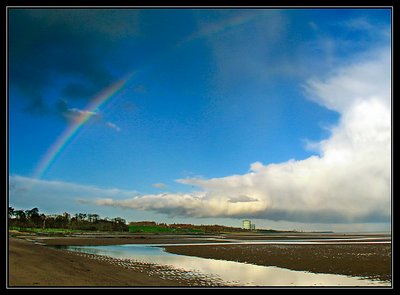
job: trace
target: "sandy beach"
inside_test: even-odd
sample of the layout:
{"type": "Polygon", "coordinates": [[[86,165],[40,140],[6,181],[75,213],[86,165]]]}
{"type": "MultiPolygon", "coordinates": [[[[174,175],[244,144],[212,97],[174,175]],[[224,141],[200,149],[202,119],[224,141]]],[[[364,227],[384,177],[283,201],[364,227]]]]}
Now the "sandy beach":
{"type": "Polygon", "coordinates": [[[8,278],[10,287],[45,286],[98,286],[102,287],[119,286],[185,286],[186,284],[173,280],[163,279],[154,274],[150,275],[146,272],[142,272],[138,270],[123,268],[115,264],[93,259],[70,252],[51,248],[41,245],[37,245],[23,239],[9,238],[9,269],[8,278]]]}
{"type": "MultiPolygon", "coordinates": [[[[349,243],[343,244],[299,245],[275,244],[265,245],[235,244],[223,237],[220,245],[205,245],[173,246],[174,243],[213,243],[216,238],[204,236],[144,235],[111,236],[103,235],[63,237],[47,237],[21,234],[9,238],[9,264],[8,283],[10,287],[39,286],[85,286],[114,287],[121,286],[142,287],[224,286],[223,282],[215,281],[205,276],[189,275],[183,271],[172,270],[165,266],[147,264],[132,260],[120,260],[113,258],[67,251],[46,246],[63,245],[107,245],[130,244],[165,244],[165,250],[171,253],[216,259],[235,261],[267,266],[276,266],[294,270],[308,271],[317,273],[340,274],[362,277],[384,281],[391,281],[391,244],[365,244],[349,243]]],[[[236,236],[237,240],[250,238],[243,236],[236,236]]]]}

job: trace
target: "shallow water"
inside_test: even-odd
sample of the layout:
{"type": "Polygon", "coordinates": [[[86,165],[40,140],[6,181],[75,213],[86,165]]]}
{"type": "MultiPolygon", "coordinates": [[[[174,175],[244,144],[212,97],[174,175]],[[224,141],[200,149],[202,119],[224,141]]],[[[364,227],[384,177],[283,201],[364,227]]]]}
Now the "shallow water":
{"type": "Polygon", "coordinates": [[[139,261],[161,265],[167,265],[172,268],[182,269],[189,272],[207,274],[218,278],[233,285],[248,286],[391,286],[388,282],[377,281],[341,275],[327,274],[317,274],[309,272],[295,271],[277,267],[269,267],[229,261],[201,258],[174,254],[165,252],[163,248],[152,245],[139,245],[129,244],[127,245],[87,246],[62,246],[56,247],[69,250],[99,255],[104,255],[116,258],[125,258],[134,259],[139,261]]]}

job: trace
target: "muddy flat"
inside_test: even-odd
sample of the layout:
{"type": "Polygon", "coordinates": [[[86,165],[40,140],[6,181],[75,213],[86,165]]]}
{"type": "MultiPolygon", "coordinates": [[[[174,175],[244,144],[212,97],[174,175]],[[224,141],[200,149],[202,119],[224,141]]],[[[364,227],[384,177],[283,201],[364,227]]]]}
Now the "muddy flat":
{"type": "Polygon", "coordinates": [[[84,255],[50,247],[57,245],[88,245],[159,244],[169,253],[221,260],[235,261],[265,266],[275,266],[288,269],[317,273],[336,274],[361,277],[380,281],[391,282],[392,270],[392,243],[389,235],[335,235],[331,234],[271,235],[239,235],[235,234],[207,235],[130,235],[112,235],[102,234],[55,237],[15,233],[9,239],[9,286],[178,286],[222,286],[222,282],[210,282],[200,277],[191,277],[186,274],[167,269],[165,266],[142,264],[135,261],[123,261],[91,255],[84,255]],[[309,241],[311,244],[296,244],[296,241],[309,241]],[[312,244],[317,240],[322,244],[312,244]]]}
{"type": "Polygon", "coordinates": [[[23,239],[13,238],[9,238],[9,253],[8,260],[9,264],[8,281],[8,286],[13,287],[51,286],[55,287],[84,286],[110,287],[119,286],[181,286],[196,285],[196,279],[181,281],[172,278],[170,279],[160,276],[156,266],[150,265],[143,265],[132,262],[130,268],[122,267],[117,259],[100,260],[95,257],[72,252],[55,249],[41,245],[37,245],[23,239]]]}
{"type": "Polygon", "coordinates": [[[265,266],[275,266],[295,270],[318,273],[339,274],[353,276],[358,276],[386,281],[391,281],[391,244],[348,244],[331,244],[311,245],[271,244],[261,245],[257,244],[211,245],[195,245],[190,247],[182,246],[165,246],[166,251],[177,254],[224,260],[228,260],[265,266]]]}

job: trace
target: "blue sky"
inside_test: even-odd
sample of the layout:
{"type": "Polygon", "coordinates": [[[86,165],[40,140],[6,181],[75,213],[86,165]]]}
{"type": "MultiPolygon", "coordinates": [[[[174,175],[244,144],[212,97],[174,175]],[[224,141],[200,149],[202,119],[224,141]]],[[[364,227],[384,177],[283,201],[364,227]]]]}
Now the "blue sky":
{"type": "Polygon", "coordinates": [[[260,227],[290,229],[388,229],[390,217],[390,166],[387,160],[377,164],[362,152],[366,146],[376,146],[379,151],[390,149],[390,139],[378,142],[375,136],[359,145],[356,139],[383,129],[390,134],[390,123],[382,127],[364,123],[363,103],[374,103],[377,96],[383,106],[382,117],[390,116],[390,80],[391,12],[387,9],[9,9],[9,64],[9,145],[10,205],[17,208],[37,207],[45,213],[78,212],[95,212],[105,216],[121,216],[129,220],[152,220],[171,223],[175,222],[212,223],[240,226],[242,218],[252,218],[260,227]],[[328,185],[315,188],[308,183],[296,184],[293,192],[286,190],[291,185],[272,183],[267,187],[275,166],[286,167],[292,163],[302,171],[289,175],[287,183],[293,183],[297,173],[315,173],[317,179],[321,170],[342,171],[340,185],[338,201],[331,197],[332,207],[319,205],[330,203],[318,198],[332,189],[328,185]],[[57,139],[75,120],[89,112],[85,107],[105,89],[126,76],[130,77],[123,87],[98,108],[90,111],[92,116],[72,138],[39,178],[34,180],[34,171],[57,139]],[[378,178],[374,195],[367,195],[349,185],[365,166],[370,170],[373,165],[382,175],[382,183],[378,178]],[[382,204],[381,213],[366,208],[345,213],[336,205],[343,198],[352,198],[350,205],[364,198],[382,204]],[[344,167],[325,168],[329,156],[345,146],[352,152],[344,167]],[[377,74],[382,69],[385,78],[368,92],[363,86],[376,81],[376,76],[364,75],[363,67],[377,74]],[[343,107],[343,97],[334,98],[338,93],[357,103],[343,107]],[[306,190],[312,202],[296,192],[306,190]],[[287,211],[286,201],[299,206],[287,211]],[[351,140],[338,142],[345,132],[351,140]],[[332,217],[324,220],[317,211],[332,217]],[[196,206],[204,207],[207,213],[198,210],[196,206]],[[311,164],[316,156],[320,164],[311,164]]]}

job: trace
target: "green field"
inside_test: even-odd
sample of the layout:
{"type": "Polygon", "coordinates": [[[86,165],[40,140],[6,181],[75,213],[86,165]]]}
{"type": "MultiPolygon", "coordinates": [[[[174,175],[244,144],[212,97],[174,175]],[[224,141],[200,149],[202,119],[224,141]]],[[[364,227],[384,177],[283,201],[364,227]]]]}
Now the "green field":
{"type": "Polygon", "coordinates": [[[156,226],[136,225],[129,225],[129,232],[138,233],[203,233],[203,231],[196,229],[176,228],[164,227],[160,226],[156,226]]]}
{"type": "MultiPolygon", "coordinates": [[[[134,233],[203,233],[203,231],[198,229],[181,228],[177,228],[158,226],[133,225],[129,225],[129,232],[134,233]]],[[[60,228],[46,228],[22,227],[10,226],[8,230],[13,230],[23,232],[27,232],[41,234],[63,234],[76,233],[89,232],[93,232],[93,230],[66,229],[60,228]]]]}
{"type": "Polygon", "coordinates": [[[64,234],[69,233],[90,232],[92,231],[88,230],[69,229],[57,228],[39,228],[25,227],[21,227],[11,226],[10,225],[9,230],[12,230],[24,232],[43,233],[47,233],[51,234],[53,233],[55,234],[60,233],[64,234]]]}

